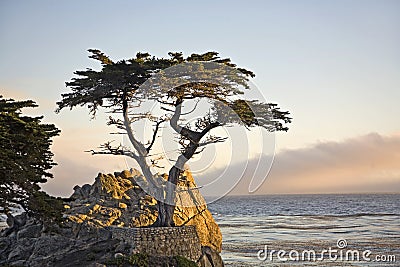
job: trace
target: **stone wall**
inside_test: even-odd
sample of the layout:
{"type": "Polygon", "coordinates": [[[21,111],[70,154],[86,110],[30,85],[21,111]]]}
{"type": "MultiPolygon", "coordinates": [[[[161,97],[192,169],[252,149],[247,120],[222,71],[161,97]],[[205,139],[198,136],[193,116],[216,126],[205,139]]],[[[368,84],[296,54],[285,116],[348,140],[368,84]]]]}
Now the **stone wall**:
{"type": "Polygon", "coordinates": [[[116,227],[112,226],[107,228],[112,232],[112,238],[123,240],[128,243],[133,243],[133,245],[135,252],[139,252],[146,253],[150,255],[167,256],[172,256],[179,255],[187,258],[196,261],[200,258],[202,254],[200,241],[196,231],[195,226],[173,227],[134,228],[116,227]]]}

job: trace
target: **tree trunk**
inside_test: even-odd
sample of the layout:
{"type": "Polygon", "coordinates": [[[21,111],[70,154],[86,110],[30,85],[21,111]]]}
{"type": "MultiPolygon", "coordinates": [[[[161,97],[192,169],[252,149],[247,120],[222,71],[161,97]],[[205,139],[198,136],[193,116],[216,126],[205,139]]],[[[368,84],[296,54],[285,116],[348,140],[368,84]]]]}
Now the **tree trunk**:
{"type": "Polygon", "coordinates": [[[134,159],[136,160],[140,167],[144,176],[147,180],[149,184],[149,190],[148,194],[154,197],[157,201],[158,216],[156,221],[152,226],[164,226],[166,223],[166,210],[164,202],[164,193],[155,180],[148,164],[147,165],[146,156],[148,155],[148,151],[144,145],[135,138],[131,127],[130,122],[128,115],[128,103],[124,95],[123,108],[124,125],[130,141],[133,146],[138,154],[134,159]]]}
{"type": "Polygon", "coordinates": [[[164,193],[162,188],[157,185],[154,179],[150,169],[149,167],[144,160],[142,161],[138,161],[139,164],[142,170],[144,177],[148,180],[149,184],[149,189],[151,189],[147,193],[152,196],[157,200],[157,206],[158,216],[156,220],[153,224],[152,226],[159,227],[166,226],[166,220],[167,216],[166,215],[165,198],[164,193]]]}
{"type": "Polygon", "coordinates": [[[158,216],[156,221],[152,226],[167,227],[171,227],[175,225],[173,218],[175,207],[176,189],[179,177],[182,171],[178,167],[174,166],[169,170],[168,182],[166,188],[165,196],[164,201],[158,200],[157,206],[158,208],[158,216]]]}
{"type": "Polygon", "coordinates": [[[182,171],[181,169],[176,166],[173,166],[169,171],[167,191],[166,193],[165,214],[165,226],[173,226],[175,225],[173,219],[174,212],[175,208],[175,203],[176,191],[179,177],[182,171]]]}
{"type": "MultiPolygon", "coordinates": [[[[181,114],[182,104],[182,99],[178,99],[176,102],[174,115],[170,118],[170,125],[176,132],[190,140],[190,144],[186,147],[184,152],[179,156],[174,166],[169,170],[168,181],[166,188],[166,192],[165,201],[163,204],[163,210],[160,209],[156,223],[160,226],[170,227],[175,225],[173,219],[176,204],[175,200],[178,181],[181,174],[184,168],[185,163],[194,155],[199,145],[200,140],[211,128],[208,131],[196,132],[184,127],[179,126],[178,123],[181,114]]],[[[159,209],[162,205],[160,204],[159,209]]]]}

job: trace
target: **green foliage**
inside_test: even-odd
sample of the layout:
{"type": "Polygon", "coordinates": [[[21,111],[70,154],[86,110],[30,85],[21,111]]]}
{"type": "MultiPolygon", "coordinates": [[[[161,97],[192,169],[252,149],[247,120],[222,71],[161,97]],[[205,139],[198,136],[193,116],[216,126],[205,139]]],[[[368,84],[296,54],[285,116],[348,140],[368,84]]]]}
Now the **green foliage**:
{"type": "Polygon", "coordinates": [[[217,52],[207,52],[203,54],[193,54],[185,59],[181,53],[169,53],[169,58],[157,58],[147,53],[137,53],[135,58],[114,62],[102,52],[94,49],[90,49],[90,58],[97,60],[101,63],[102,67],[100,71],[89,69],[73,72],[77,77],[73,78],[70,82],[66,82],[66,86],[70,88],[72,92],[62,94],[62,100],[57,103],[58,107],[57,112],[67,107],[72,108],[78,106],[87,106],[91,115],[94,117],[99,107],[109,108],[113,112],[119,112],[123,110],[125,102],[139,104],[146,98],[156,99],[168,96],[179,97],[183,99],[192,99],[198,97],[219,98],[233,94],[242,93],[234,88],[238,85],[247,86],[248,77],[255,77],[253,72],[235,66],[229,58],[225,59],[220,59],[217,52]],[[187,72],[190,71],[192,80],[203,80],[205,75],[209,79],[217,79],[221,86],[209,83],[187,83],[181,86],[177,86],[187,79],[187,72]],[[155,73],[163,84],[152,83],[155,73]],[[146,81],[149,85],[146,91],[138,90],[146,81]],[[165,73],[161,71],[174,66],[178,66],[165,73]],[[168,75],[168,81],[162,79],[163,75],[168,75]],[[204,61],[213,64],[204,66],[204,61]],[[191,65],[181,64],[187,62],[191,65]],[[227,68],[217,67],[226,66],[227,68]]]}
{"type": "Polygon", "coordinates": [[[62,199],[58,197],[58,198],[50,196],[46,193],[42,191],[36,191],[32,193],[31,199],[28,201],[29,206],[28,207],[30,212],[34,217],[39,218],[45,221],[50,221],[59,224],[62,222],[62,218],[64,207],[64,203],[62,199]]]}
{"type": "Polygon", "coordinates": [[[143,253],[137,253],[131,255],[128,260],[129,264],[130,264],[137,267],[145,267],[149,266],[149,257],[147,254],[143,253]]]}
{"type": "Polygon", "coordinates": [[[86,256],[86,260],[88,261],[92,261],[96,260],[96,255],[93,253],[88,253],[86,256]]]}
{"type": "Polygon", "coordinates": [[[234,123],[248,127],[260,126],[271,132],[276,131],[287,131],[288,127],[284,126],[284,123],[290,123],[291,119],[288,112],[280,111],[276,104],[270,103],[262,103],[256,100],[245,100],[239,99],[231,102],[218,102],[213,106],[214,120],[221,122],[223,124],[230,124],[234,123]]]}
{"type": "Polygon", "coordinates": [[[87,105],[92,116],[94,117],[99,107],[106,107],[116,111],[122,109],[124,101],[139,101],[143,96],[134,93],[153,73],[170,66],[169,60],[158,59],[147,54],[138,53],[136,58],[114,62],[105,55],[100,50],[88,50],[91,54],[89,57],[100,61],[102,65],[102,70],[100,71],[89,69],[82,71],[77,71],[73,74],[78,75],[65,85],[72,89],[71,93],[62,94],[63,99],[57,103],[58,107],[57,112],[66,107],[84,106],[87,105]]]}
{"type": "Polygon", "coordinates": [[[43,117],[36,117],[26,116],[22,114],[21,109],[27,107],[38,107],[32,100],[22,101],[15,101],[12,99],[5,99],[0,95],[0,213],[4,213],[8,211],[10,207],[20,206],[33,215],[37,217],[44,212],[50,216],[59,216],[59,211],[55,211],[60,207],[60,201],[50,197],[45,193],[40,191],[39,183],[43,183],[54,176],[48,171],[56,164],[52,161],[53,153],[50,151],[51,139],[59,134],[59,130],[52,124],[45,124],[41,122],[43,117]]]}

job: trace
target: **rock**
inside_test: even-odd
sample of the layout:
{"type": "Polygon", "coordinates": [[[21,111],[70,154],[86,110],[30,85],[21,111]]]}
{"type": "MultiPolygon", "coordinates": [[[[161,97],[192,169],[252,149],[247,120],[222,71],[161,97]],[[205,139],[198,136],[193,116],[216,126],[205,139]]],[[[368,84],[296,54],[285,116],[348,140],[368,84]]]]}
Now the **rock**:
{"type": "Polygon", "coordinates": [[[6,222],[10,229],[11,228],[16,228],[16,230],[20,227],[24,226],[26,223],[27,218],[26,213],[23,213],[19,215],[16,215],[15,217],[10,214],[12,213],[7,213],[7,218],[6,222]]]}
{"type": "Polygon", "coordinates": [[[134,176],[135,175],[140,175],[140,173],[141,172],[137,173],[134,171],[133,171],[134,173],[130,172],[132,171],[125,170],[123,171],[118,175],[122,178],[125,179],[133,178],[134,176]],[[134,174],[135,172],[136,174],[134,174]]]}
{"type": "Polygon", "coordinates": [[[98,263],[94,263],[87,265],[87,267],[108,267],[106,265],[98,263]]]}
{"type": "Polygon", "coordinates": [[[119,258],[123,258],[124,256],[124,254],[120,253],[115,253],[114,256],[114,258],[117,258],[115,259],[119,258]]]}
{"type": "MultiPolygon", "coordinates": [[[[69,201],[65,203],[64,218],[68,218],[61,227],[54,225],[43,225],[23,214],[18,216],[9,218],[10,227],[2,232],[0,239],[0,265],[43,266],[102,266],[108,260],[112,260],[118,257],[132,254],[137,248],[131,239],[121,240],[117,238],[113,239],[111,229],[122,227],[144,227],[152,225],[157,220],[157,201],[141,187],[149,184],[139,171],[133,169],[111,174],[103,174],[99,173],[92,185],[75,186],[74,191],[69,201]]],[[[194,225],[202,247],[202,256],[197,262],[202,266],[222,267],[223,263],[219,254],[221,250],[222,236],[218,226],[214,220],[189,171],[185,171],[180,178],[179,189],[176,200],[177,206],[175,210],[173,219],[176,226],[184,226],[194,225]]],[[[168,176],[157,174],[154,178],[157,184],[165,184],[168,176]]],[[[158,237],[161,241],[167,239],[168,231],[158,237]]],[[[159,259],[173,263],[173,257],[159,259]]],[[[155,241],[154,237],[149,237],[149,241],[155,241]]]]}
{"type": "Polygon", "coordinates": [[[7,261],[12,262],[19,260],[23,260],[24,261],[28,259],[32,252],[35,241],[35,240],[24,238],[22,238],[18,240],[18,242],[15,247],[12,248],[12,249],[8,255],[7,261]]]}
{"type": "Polygon", "coordinates": [[[27,215],[26,213],[22,213],[22,214],[15,216],[15,225],[18,225],[20,227],[24,226],[26,224],[27,220],[27,215]]]}
{"type": "Polygon", "coordinates": [[[9,227],[9,228],[13,228],[15,223],[15,217],[12,216],[11,213],[7,213],[7,217],[6,222],[9,227]]]}
{"type": "Polygon", "coordinates": [[[91,189],[91,185],[87,184],[83,185],[81,189],[81,193],[83,198],[87,198],[89,196],[91,189]]]}
{"type": "MultiPolygon", "coordinates": [[[[157,220],[157,201],[136,185],[148,185],[147,180],[136,170],[129,171],[125,170],[121,172],[112,174],[103,174],[99,173],[93,185],[90,194],[85,198],[82,196],[80,200],[87,200],[79,205],[71,205],[71,209],[66,211],[72,221],[80,223],[87,221],[99,226],[108,226],[115,225],[133,227],[142,227],[151,225],[157,220]],[[99,200],[94,203],[89,203],[88,199],[92,198],[99,200]]],[[[174,219],[175,225],[179,226],[184,225],[195,225],[202,245],[211,248],[217,252],[221,252],[222,242],[222,235],[219,228],[208,209],[204,199],[201,195],[190,172],[187,169],[180,178],[179,187],[179,192],[176,199],[177,206],[175,210],[174,219]]],[[[168,177],[166,174],[160,175],[155,176],[156,183],[165,183],[168,177]]]]}
{"type": "Polygon", "coordinates": [[[127,254],[131,253],[132,249],[132,248],[131,244],[127,243],[129,242],[121,241],[117,246],[115,250],[115,252],[120,253],[127,254]]]}
{"type": "Polygon", "coordinates": [[[41,235],[42,225],[38,224],[36,225],[30,225],[23,228],[19,231],[18,230],[17,237],[18,239],[25,238],[35,238],[40,236],[41,235]]]}
{"type": "Polygon", "coordinates": [[[12,241],[7,238],[0,238],[0,261],[6,259],[2,259],[4,258],[2,257],[6,255],[6,251],[10,248],[11,242],[12,241]]]}
{"type": "Polygon", "coordinates": [[[201,267],[220,267],[224,266],[224,264],[220,255],[220,254],[211,248],[209,247],[202,247],[202,255],[199,261],[201,267]]]}
{"type": "Polygon", "coordinates": [[[73,199],[85,199],[89,197],[91,189],[92,189],[91,185],[87,184],[86,184],[81,187],[77,185],[73,188],[74,192],[71,196],[70,198],[73,199]]]}
{"type": "Polygon", "coordinates": [[[210,261],[209,260],[207,256],[208,255],[203,254],[202,255],[198,262],[200,266],[201,267],[214,267],[210,261]]]}
{"type": "Polygon", "coordinates": [[[178,185],[180,186],[180,192],[177,196],[176,202],[177,206],[175,210],[174,219],[175,224],[179,226],[182,225],[195,225],[199,236],[202,246],[209,247],[218,252],[221,252],[222,246],[222,235],[219,227],[213,218],[211,212],[207,209],[206,202],[198,190],[190,171],[185,171],[182,176],[184,177],[178,185]]]}
{"type": "Polygon", "coordinates": [[[66,237],[61,236],[57,235],[53,235],[51,236],[44,236],[38,239],[35,244],[34,249],[30,257],[29,256],[30,261],[40,262],[44,261],[50,257],[54,256],[54,254],[60,254],[67,251],[75,245],[75,241],[72,240],[66,237]]]}
{"type": "Polygon", "coordinates": [[[0,234],[3,236],[15,235],[15,231],[16,232],[22,227],[26,224],[27,218],[27,217],[26,213],[23,213],[14,217],[11,213],[7,213],[7,218],[6,222],[8,226],[8,228],[4,229],[4,231],[0,234]]]}
{"type": "Polygon", "coordinates": [[[101,197],[102,196],[111,197],[115,199],[124,199],[122,198],[130,199],[130,198],[125,192],[133,187],[132,183],[129,179],[125,179],[119,176],[115,176],[112,174],[102,174],[100,173],[96,179],[95,184],[92,186],[97,189],[92,192],[99,192],[101,197]]]}
{"type": "Polygon", "coordinates": [[[18,260],[14,262],[13,261],[13,266],[25,266],[26,265],[26,261],[24,260],[18,260]]]}
{"type": "Polygon", "coordinates": [[[134,168],[131,168],[130,171],[133,177],[138,176],[142,176],[141,172],[138,170],[134,168]]]}

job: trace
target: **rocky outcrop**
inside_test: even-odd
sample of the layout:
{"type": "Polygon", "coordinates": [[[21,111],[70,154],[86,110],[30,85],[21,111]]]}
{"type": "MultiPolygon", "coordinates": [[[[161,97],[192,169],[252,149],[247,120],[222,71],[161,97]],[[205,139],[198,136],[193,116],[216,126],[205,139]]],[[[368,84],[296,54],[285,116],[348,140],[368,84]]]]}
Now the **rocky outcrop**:
{"type": "Polygon", "coordinates": [[[179,190],[176,201],[177,205],[175,209],[174,218],[175,224],[179,226],[184,225],[195,225],[202,246],[211,248],[219,253],[221,252],[222,246],[222,235],[219,227],[215,221],[211,213],[207,208],[206,202],[198,190],[193,177],[189,171],[185,171],[180,180],[178,186],[183,189],[179,190]],[[188,188],[190,190],[184,190],[188,188]]]}
{"type": "MultiPolygon", "coordinates": [[[[32,219],[27,219],[25,215],[9,218],[9,228],[1,232],[0,243],[0,265],[5,264],[25,266],[114,266],[105,263],[115,260],[116,255],[130,255],[134,252],[138,252],[137,237],[131,240],[115,237],[114,229],[132,229],[134,234],[134,228],[151,226],[157,218],[157,201],[145,192],[142,188],[146,186],[146,180],[137,170],[125,171],[119,173],[109,174],[99,174],[92,185],[75,186],[73,194],[65,204],[65,222],[60,226],[53,226],[51,232],[48,225],[43,225],[32,219]],[[94,265],[100,263],[104,265],[94,265]]],[[[177,204],[174,216],[174,221],[177,226],[194,226],[201,246],[201,256],[196,261],[198,266],[211,266],[218,267],[224,265],[219,254],[221,250],[222,237],[218,226],[215,222],[195,184],[193,177],[189,171],[185,171],[180,178],[178,192],[176,200],[177,204]]],[[[158,175],[155,179],[161,185],[165,183],[167,175],[158,175]]],[[[166,261],[170,262],[176,260],[167,257],[166,261]]],[[[149,255],[156,258],[160,255],[149,255]]],[[[143,242],[151,241],[147,239],[143,242]]]]}
{"type": "Polygon", "coordinates": [[[134,180],[145,179],[135,171],[126,171],[120,173],[108,174],[103,174],[99,173],[93,185],[76,186],[74,192],[71,197],[72,201],[69,204],[65,213],[68,218],[73,221],[79,223],[86,222],[90,225],[101,226],[139,227],[149,226],[157,219],[157,201],[146,193],[142,189],[134,180]]]}
{"type": "MultiPolygon", "coordinates": [[[[31,218],[27,218],[21,224],[18,229],[14,228],[11,232],[9,227],[0,233],[0,265],[25,266],[88,266],[93,263],[95,259],[98,261],[105,261],[114,255],[110,252],[116,250],[120,241],[115,239],[110,238],[111,234],[105,229],[94,229],[85,224],[79,225],[67,224],[61,227],[53,224],[53,231],[49,232],[49,227],[31,218]]],[[[27,217],[25,213],[16,217],[17,220],[23,217],[27,217]]]]}
{"type": "MultiPolygon", "coordinates": [[[[66,213],[72,221],[79,223],[85,221],[91,224],[100,226],[143,227],[152,225],[157,218],[157,201],[145,192],[142,188],[147,186],[146,179],[136,170],[126,171],[120,173],[108,174],[99,174],[96,179],[93,185],[76,186],[75,191],[71,197],[73,199],[69,208],[66,213]]],[[[174,221],[177,226],[192,225],[196,227],[202,246],[209,247],[218,252],[221,252],[222,240],[222,236],[219,228],[208,209],[204,200],[200,193],[190,172],[191,171],[185,171],[180,178],[178,186],[178,192],[176,200],[177,204],[174,215],[174,221]]],[[[160,175],[155,178],[160,184],[165,183],[168,175],[160,175]]]]}

